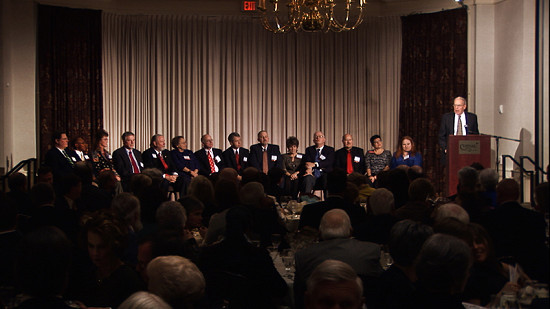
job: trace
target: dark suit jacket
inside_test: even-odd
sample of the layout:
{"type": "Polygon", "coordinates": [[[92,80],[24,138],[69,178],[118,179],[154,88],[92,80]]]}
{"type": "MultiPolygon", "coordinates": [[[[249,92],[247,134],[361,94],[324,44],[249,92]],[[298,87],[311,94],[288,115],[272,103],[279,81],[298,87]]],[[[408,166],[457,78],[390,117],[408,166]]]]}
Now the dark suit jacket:
{"type": "MultiPolygon", "coordinates": [[[[283,163],[281,155],[279,146],[272,144],[268,144],[267,148],[268,158],[268,169],[275,167],[283,168],[283,163]],[[276,160],[272,160],[275,158],[276,156],[276,160]]],[[[260,143],[252,145],[250,149],[250,153],[249,166],[255,167],[261,171],[263,171],[263,154],[262,147],[260,143]]]]}
{"type": "MultiPolygon", "coordinates": [[[[354,172],[357,172],[361,174],[365,174],[366,170],[366,165],[364,153],[363,149],[358,147],[352,147],[351,152],[352,164],[354,172]],[[355,158],[359,158],[359,162],[356,162],[355,158]]],[[[344,169],[342,170],[347,170],[347,149],[342,148],[335,152],[335,158],[334,167],[344,169]]]]}
{"type": "Polygon", "coordinates": [[[225,167],[229,167],[235,169],[240,174],[245,168],[249,166],[250,153],[248,149],[241,147],[237,150],[239,150],[239,162],[241,166],[241,170],[237,169],[237,165],[234,151],[232,147],[228,147],[222,154],[225,167]]]}
{"type": "Polygon", "coordinates": [[[349,238],[345,239],[338,239],[326,240],[313,244],[306,248],[299,250],[295,253],[295,273],[294,288],[296,300],[296,308],[304,308],[303,297],[306,287],[305,283],[315,268],[319,264],[328,259],[333,259],[345,262],[353,268],[357,274],[363,277],[377,277],[381,275],[382,269],[379,261],[380,257],[380,247],[374,243],[361,241],[354,239],[349,238]]]}
{"type": "MultiPolygon", "coordinates": [[[[320,157],[319,168],[323,172],[327,173],[332,171],[334,165],[335,155],[335,151],[333,147],[325,145],[320,154],[326,158],[322,159],[320,157]]],[[[305,162],[316,162],[315,158],[317,154],[316,146],[314,145],[306,148],[305,155],[301,162],[302,166],[301,170],[305,170],[305,162]]]]}
{"type": "Polygon", "coordinates": [[[54,178],[54,182],[58,182],[65,176],[73,172],[73,166],[68,160],[56,147],[52,147],[52,148],[48,150],[45,156],[45,165],[50,167],[52,169],[52,173],[54,178]]]}
{"type": "MultiPolygon", "coordinates": [[[[133,174],[133,168],[129,157],[127,153],[126,148],[122,147],[114,151],[112,155],[113,166],[121,178],[122,184],[125,191],[129,190],[130,179],[133,174]]],[[[141,172],[144,168],[141,152],[133,148],[132,153],[141,172]]]]}
{"type": "MultiPolygon", "coordinates": [[[[450,112],[443,115],[439,131],[439,144],[444,151],[447,147],[447,137],[454,134],[454,112],[450,112]]],[[[466,135],[472,135],[479,134],[477,118],[476,114],[465,112],[466,120],[466,135]]]]}
{"type": "Polygon", "coordinates": [[[156,168],[160,170],[164,174],[171,174],[175,171],[171,156],[169,151],[165,149],[161,152],[164,160],[168,166],[168,169],[165,169],[155,149],[151,147],[143,152],[142,156],[145,169],[146,168],[156,168]]]}
{"type": "MultiPolygon", "coordinates": [[[[202,148],[194,153],[195,156],[199,162],[199,175],[210,176],[211,172],[209,161],[205,150],[202,148]]],[[[218,167],[219,171],[224,168],[223,154],[222,150],[217,148],[211,148],[214,155],[214,164],[218,167]]]]}

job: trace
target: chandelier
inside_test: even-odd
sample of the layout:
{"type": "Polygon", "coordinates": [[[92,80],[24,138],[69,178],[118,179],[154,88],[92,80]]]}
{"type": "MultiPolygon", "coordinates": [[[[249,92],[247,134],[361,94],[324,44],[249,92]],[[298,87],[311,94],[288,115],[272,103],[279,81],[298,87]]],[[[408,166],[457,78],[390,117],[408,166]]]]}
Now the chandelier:
{"type": "Polygon", "coordinates": [[[366,0],[259,0],[258,7],[262,14],[261,19],[265,29],[275,33],[284,33],[292,30],[297,31],[302,30],[308,32],[326,32],[330,31],[339,32],[352,30],[356,28],[362,23],[365,12],[366,0]]]}

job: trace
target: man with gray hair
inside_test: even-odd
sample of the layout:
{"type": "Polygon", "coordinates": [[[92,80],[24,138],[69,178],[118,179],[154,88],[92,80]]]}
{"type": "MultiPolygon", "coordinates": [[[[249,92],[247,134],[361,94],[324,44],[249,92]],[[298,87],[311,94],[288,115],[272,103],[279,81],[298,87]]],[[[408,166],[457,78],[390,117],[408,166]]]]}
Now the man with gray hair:
{"type": "Polygon", "coordinates": [[[192,308],[192,304],[198,300],[204,295],[205,287],[205,280],[203,275],[196,265],[189,260],[180,256],[161,256],[152,260],[147,267],[147,273],[149,278],[148,289],[151,292],[159,296],[174,308],[192,308]]]}
{"type": "Polygon", "coordinates": [[[442,220],[449,217],[453,217],[466,224],[470,223],[470,218],[467,212],[460,205],[453,203],[448,203],[442,205],[435,209],[433,217],[434,219],[434,223],[440,222],[442,220]]]}
{"type": "Polygon", "coordinates": [[[364,299],[363,295],[363,286],[361,280],[351,266],[343,262],[336,260],[326,260],[317,266],[307,281],[306,304],[307,309],[327,308],[327,305],[337,305],[341,308],[358,309],[363,308],[364,299]]]}
{"type": "Polygon", "coordinates": [[[296,271],[295,275],[294,288],[296,304],[296,308],[303,308],[304,304],[303,299],[304,292],[306,287],[305,283],[315,268],[324,261],[330,259],[335,259],[347,263],[354,269],[357,274],[363,278],[372,278],[377,277],[383,272],[379,262],[380,256],[380,250],[379,246],[373,243],[356,240],[351,238],[352,230],[349,217],[345,211],[341,209],[332,209],[324,214],[321,220],[319,231],[321,241],[295,253],[295,259],[296,271]]]}

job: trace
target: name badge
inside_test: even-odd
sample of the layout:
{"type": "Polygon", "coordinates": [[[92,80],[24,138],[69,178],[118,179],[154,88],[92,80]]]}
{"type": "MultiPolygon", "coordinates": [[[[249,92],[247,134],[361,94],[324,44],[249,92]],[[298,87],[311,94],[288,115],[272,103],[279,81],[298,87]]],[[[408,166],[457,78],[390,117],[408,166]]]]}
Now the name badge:
{"type": "Polygon", "coordinates": [[[218,156],[216,156],[215,159],[217,163],[221,162],[221,158],[218,156]]]}
{"type": "Polygon", "coordinates": [[[324,160],[327,158],[323,155],[320,155],[319,158],[320,160],[324,160]]]}
{"type": "Polygon", "coordinates": [[[157,155],[153,153],[152,156],[152,157],[156,159],[157,157],[157,155]]]}
{"type": "Polygon", "coordinates": [[[248,160],[248,158],[247,157],[243,157],[243,162],[247,162],[248,160]]]}
{"type": "Polygon", "coordinates": [[[302,159],[303,155],[302,157],[302,154],[298,154],[297,153],[296,158],[301,159],[302,159]]]}
{"type": "Polygon", "coordinates": [[[107,156],[110,161],[112,158],[112,156],[110,154],[107,156]]]}
{"type": "Polygon", "coordinates": [[[142,162],[141,163],[140,161],[140,165],[143,169],[144,165],[142,162]]]}
{"type": "Polygon", "coordinates": [[[84,158],[87,160],[89,160],[89,156],[88,155],[84,155],[84,158]]]}
{"type": "Polygon", "coordinates": [[[72,161],[75,162],[77,161],[75,157],[71,157],[72,161]]]}
{"type": "Polygon", "coordinates": [[[360,161],[360,157],[356,156],[354,158],[354,162],[357,163],[361,162],[360,161]]]}
{"type": "Polygon", "coordinates": [[[184,156],[183,158],[186,160],[190,160],[190,156],[184,156]]]}
{"type": "Polygon", "coordinates": [[[277,161],[277,156],[276,155],[272,155],[271,158],[272,161],[277,161]]]}
{"type": "Polygon", "coordinates": [[[409,159],[409,155],[405,155],[404,157],[403,155],[404,160],[405,160],[409,159]]]}

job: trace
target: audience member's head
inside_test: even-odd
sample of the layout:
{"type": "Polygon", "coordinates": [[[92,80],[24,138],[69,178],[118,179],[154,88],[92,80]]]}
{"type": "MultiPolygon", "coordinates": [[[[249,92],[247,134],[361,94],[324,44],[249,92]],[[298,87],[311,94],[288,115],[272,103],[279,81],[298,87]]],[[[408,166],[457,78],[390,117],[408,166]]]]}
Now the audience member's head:
{"type": "Polygon", "coordinates": [[[459,205],[454,203],[448,203],[440,206],[436,208],[433,215],[435,224],[445,218],[449,217],[453,217],[466,224],[470,222],[469,216],[465,209],[459,205]]]}
{"type": "Polygon", "coordinates": [[[225,168],[221,170],[218,176],[218,181],[222,180],[226,180],[231,181],[238,185],[239,183],[238,173],[235,169],[231,168],[225,168]]]}
{"type": "Polygon", "coordinates": [[[116,174],[111,170],[102,170],[98,175],[96,179],[99,188],[104,190],[108,192],[114,192],[117,183],[116,174]]]}
{"type": "Polygon", "coordinates": [[[153,182],[152,178],[149,175],[141,173],[140,174],[136,174],[132,175],[131,180],[131,185],[130,183],[131,191],[132,193],[137,196],[143,193],[148,187],[152,186],[153,182]]]}
{"type": "Polygon", "coordinates": [[[449,294],[451,295],[460,293],[463,291],[468,275],[468,271],[472,263],[471,250],[467,243],[453,236],[442,234],[435,234],[426,240],[419,254],[416,264],[416,273],[420,284],[430,292],[435,293],[449,294]]]}
{"type": "Polygon", "coordinates": [[[479,172],[485,169],[483,165],[481,163],[477,162],[474,162],[469,166],[475,169],[479,172]]]}
{"type": "Polygon", "coordinates": [[[307,280],[306,303],[306,308],[313,309],[327,308],[327,306],[338,306],[338,308],[361,309],[364,303],[363,294],[363,286],[361,280],[351,266],[341,261],[335,260],[326,260],[317,266],[307,280]]]}
{"type": "Polygon", "coordinates": [[[354,173],[349,174],[347,178],[347,181],[352,183],[356,185],[359,189],[360,188],[363,186],[368,184],[368,180],[367,176],[357,172],[352,172],[354,173]]]}
{"type": "Polygon", "coordinates": [[[85,162],[84,161],[80,161],[75,163],[74,168],[74,174],[78,176],[81,180],[83,185],[91,185],[92,183],[93,178],[93,174],[92,170],[89,165],[85,162]]]}
{"type": "Polygon", "coordinates": [[[495,191],[496,187],[499,178],[498,174],[495,169],[488,168],[484,169],[479,172],[479,182],[483,189],[487,191],[495,191]]]}
{"type": "Polygon", "coordinates": [[[10,191],[17,191],[22,192],[26,191],[26,188],[27,178],[24,174],[18,172],[11,174],[8,178],[8,187],[10,191]]]}
{"type": "Polygon", "coordinates": [[[189,260],[180,256],[161,256],[152,260],[147,267],[147,273],[149,278],[148,289],[150,292],[159,296],[165,301],[175,308],[188,308],[191,304],[199,299],[203,296],[205,287],[205,280],[203,275],[197,267],[189,260]]]}
{"type": "MultiPolygon", "coordinates": [[[[385,186],[388,189],[394,194],[395,204],[396,209],[402,206],[406,203],[408,199],[408,195],[409,179],[405,170],[396,168],[388,172],[388,177],[387,182],[385,186]]],[[[380,177],[378,174],[378,179],[380,182],[380,177]]]]}
{"type": "Polygon", "coordinates": [[[248,167],[243,170],[241,184],[244,185],[251,182],[257,182],[261,183],[262,181],[261,173],[260,172],[257,168],[253,167],[248,167]]]}
{"type": "Polygon", "coordinates": [[[44,226],[35,229],[29,232],[24,236],[19,245],[16,256],[16,281],[23,292],[34,297],[55,297],[61,295],[67,284],[71,258],[71,244],[63,232],[56,227],[48,226],[44,226]]]}
{"type": "Polygon", "coordinates": [[[183,232],[187,218],[184,207],[179,202],[173,201],[167,201],[162,203],[159,207],[156,212],[156,221],[160,229],[174,230],[183,232]]]}
{"type": "Polygon", "coordinates": [[[54,189],[52,185],[48,183],[36,183],[32,188],[30,193],[32,202],[35,208],[40,207],[44,205],[52,205],[55,200],[55,193],[54,189]]]}
{"type": "Polygon", "coordinates": [[[198,228],[202,226],[203,217],[202,216],[204,210],[204,206],[202,202],[198,199],[193,196],[188,195],[179,199],[178,201],[184,208],[186,212],[187,218],[186,224],[186,228],[192,229],[193,228],[198,228]]]}
{"type": "Polygon", "coordinates": [[[436,221],[433,228],[435,233],[439,233],[454,236],[464,241],[469,244],[473,243],[472,242],[472,236],[471,232],[469,228],[469,224],[462,221],[454,217],[447,217],[440,220],[436,221]]]}
{"type": "Polygon", "coordinates": [[[499,265],[492,240],[489,234],[484,227],[478,224],[474,223],[469,223],[469,229],[472,236],[472,246],[474,262],[477,263],[483,263],[487,262],[493,265],[499,265]]]}
{"type": "Polygon", "coordinates": [[[354,183],[348,182],[346,184],[346,188],[342,194],[342,196],[346,202],[354,204],[355,203],[359,200],[359,189],[354,183]]]}
{"type": "Polygon", "coordinates": [[[328,194],[335,195],[342,195],[346,189],[347,178],[347,174],[345,170],[336,168],[327,174],[327,188],[328,194]]]}
{"type": "Polygon", "coordinates": [[[373,215],[377,216],[378,215],[390,214],[394,209],[394,197],[392,193],[388,190],[384,188],[380,188],[375,190],[371,195],[369,199],[368,207],[371,211],[373,215]]]}
{"type": "Polygon", "coordinates": [[[536,207],[538,211],[544,214],[544,213],[548,213],[550,204],[550,189],[549,182],[545,182],[538,185],[535,190],[535,197],[536,207]]]}
{"type": "Polygon", "coordinates": [[[239,192],[241,204],[245,206],[254,208],[255,207],[262,202],[263,198],[265,197],[264,188],[262,184],[258,182],[249,182],[242,187],[239,192]]]}
{"type": "Polygon", "coordinates": [[[142,170],[141,174],[146,175],[150,177],[152,181],[152,185],[160,185],[160,184],[163,180],[163,175],[162,171],[156,168],[147,168],[142,170]]]}
{"type": "Polygon", "coordinates": [[[322,217],[320,223],[319,230],[320,238],[323,240],[339,239],[348,238],[351,236],[352,230],[350,219],[346,212],[341,209],[333,209],[326,212],[322,217]]]}
{"type": "Polygon", "coordinates": [[[127,245],[128,227],[122,222],[110,211],[100,211],[90,215],[84,215],[82,219],[84,235],[84,241],[87,246],[90,258],[96,267],[100,269],[108,268],[115,264],[122,257],[127,245]]]}
{"type": "Polygon", "coordinates": [[[520,194],[520,189],[518,183],[513,179],[504,179],[499,182],[496,189],[497,195],[497,202],[499,205],[508,202],[517,202],[519,198],[520,194]]]}
{"type": "Polygon", "coordinates": [[[272,186],[279,185],[283,180],[285,173],[281,168],[277,167],[272,167],[268,172],[268,176],[269,182],[272,186]]]}
{"type": "Polygon", "coordinates": [[[426,176],[424,176],[422,167],[417,165],[413,165],[407,169],[407,175],[409,179],[409,182],[411,182],[419,178],[422,178],[426,176]]]}
{"type": "Polygon", "coordinates": [[[196,198],[206,205],[214,203],[214,187],[211,181],[206,177],[202,175],[198,175],[192,179],[189,185],[188,189],[187,194],[192,196],[196,198]]]}
{"type": "Polygon", "coordinates": [[[73,200],[79,199],[82,191],[82,180],[78,176],[73,173],[65,175],[61,178],[60,184],[61,192],[64,196],[69,198],[73,200]]]}
{"type": "Polygon", "coordinates": [[[140,202],[138,198],[133,195],[129,193],[124,192],[119,194],[114,197],[111,203],[111,208],[115,215],[129,226],[136,232],[142,229],[142,224],[140,218],[140,202]]]}
{"type": "Polygon", "coordinates": [[[390,234],[388,245],[390,253],[396,265],[404,267],[408,267],[412,266],[425,241],[434,233],[432,227],[408,219],[397,222],[392,228],[390,234]]]}
{"type": "Polygon", "coordinates": [[[153,258],[153,241],[150,237],[141,239],[138,245],[136,271],[138,271],[143,281],[143,282],[147,283],[149,280],[146,270],[148,264],[153,258]]]}
{"type": "Polygon", "coordinates": [[[46,183],[53,184],[53,173],[51,167],[47,166],[41,166],[37,171],[37,183],[46,183]]]}
{"type": "Polygon", "coordinates": [[[245,239],[244,235],[250,230],[252,223],[252,215],[250,209],[243,207],[233,207],[227,212],[226,217],[226,229],[225,233],[226,239],[231,240],[241,240],[245,239]]]}
{"type": "Polygon", "coordinates": [[[418,178],[410,183],[408,191],[409,201],[418,202],[425,202],[429,198],[433,197],[435,194],[435,189],[432,183],[426,178],[418,178]]]}
{"type": "Polygon", "coordinates": [[[458,186],[457,188],[459,192],[475,192],[478,182],[478,171],[472,167],[466,166],[458,171],[458,186]]]}
{"type": "Polygon", "coordinates": [[[154,294],[145,291],[141,291],[133,294],[129,297],[122,303],[118,307],[118,309],[172,309],[172,307],[158,296],[154,294]]]}
{"type": "Polygon", "coordinates": [[[239,205],[240,201],[239,195],[239,191],[237,183],[231,180],[225,179],[219,179],[215,186],[215,196],[216,202],[220,210],[222,210],[239,205]]]}

